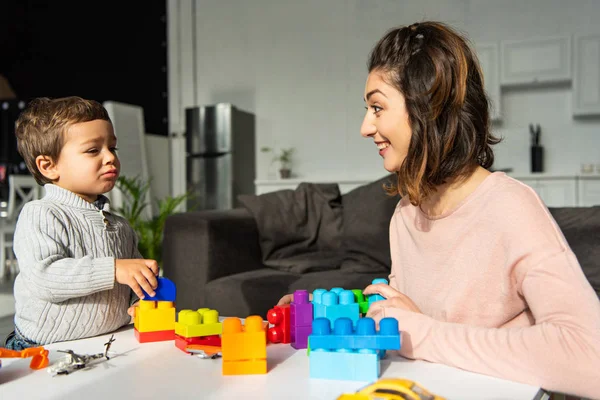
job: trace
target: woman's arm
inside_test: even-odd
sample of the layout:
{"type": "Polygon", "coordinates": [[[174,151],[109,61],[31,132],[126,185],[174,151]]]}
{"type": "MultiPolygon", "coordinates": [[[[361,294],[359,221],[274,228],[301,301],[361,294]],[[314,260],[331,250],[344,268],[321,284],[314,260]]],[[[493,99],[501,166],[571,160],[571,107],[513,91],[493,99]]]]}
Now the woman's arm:
{"type": "Polygon", "coordinates": [[[384,308],[379,317],[394,317],[398,319],[403,333],[401,355],[411,358],[446,364],[463,369],[543,387],[548,390],[595,398],[600,395],[600,381],[598,373],[600,369],[600,302],[584,275],[573,252],[568,249],[548,257],[525,272],[519,292],[526,300],[535,321],[535,325],[523,327],[487,328],[437,321],[428,316],[395,308],[384,308]]]}

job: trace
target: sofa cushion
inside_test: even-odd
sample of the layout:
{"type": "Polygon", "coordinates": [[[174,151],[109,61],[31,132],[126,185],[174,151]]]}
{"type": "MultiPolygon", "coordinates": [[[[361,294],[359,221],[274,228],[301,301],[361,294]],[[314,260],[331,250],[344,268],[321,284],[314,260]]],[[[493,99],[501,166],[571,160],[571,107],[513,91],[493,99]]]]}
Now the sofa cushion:
{"type": "Polygon", "coordinates": [[[299,273],[318,270],[338,269],[342,261],[341,246],[342,218],[341,197],[338,184],[321,184],[301,183],[296,190],[284,190],[258,195],[242,195],[238,198],[254,217],[257,225],[264,265],[286,272],[299,273]]]}
{"type": "Polygon", "coordinates": [[[579,262],[586,277],[600,298],[600,205],[595,207],[577,208],[550,208],[550,211],[561,229],[569,245],[575,254],[579,262]]]}
{"type": "Polygon", "coordinates": [[[390,271],[391,263],[389,237],[389,225],[396,206],[400,199],[398,196],[389,196],[383,189],[384,184],[396,181],[396,174],[390,174],[378,180],[355,189],[342,196],[343,212],[343,223],[342,246],[345,258],[340,269],[348,272],[371,273],[378,273],[386,275],[390,271]]]}

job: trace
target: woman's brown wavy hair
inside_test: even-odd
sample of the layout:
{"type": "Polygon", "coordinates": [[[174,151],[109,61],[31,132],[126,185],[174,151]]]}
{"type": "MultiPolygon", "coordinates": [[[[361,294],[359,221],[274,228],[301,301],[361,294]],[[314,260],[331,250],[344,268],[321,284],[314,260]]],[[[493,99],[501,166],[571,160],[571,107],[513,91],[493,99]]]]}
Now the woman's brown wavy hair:
{"type": "Polygon", "coordinates": [[[387,188],[389,194],[407,196],[413,205],[419,205],[434,192],[436,187],[456,178],[467,178],[479,165],[486,169],[492,166],[494,158],[491,146],[500,142],[490,133],[490,123],[488,101],[484,88],[483,76],[476,55],[465,38],[443,23],[435,22],[423,22],[391,30],[373,48],[368,61],[368,72],[378,70],[388,74],[389,83],[401,92],[405,98],[412,134],[407,156],[397,174],[397,184],[387,188]]]}

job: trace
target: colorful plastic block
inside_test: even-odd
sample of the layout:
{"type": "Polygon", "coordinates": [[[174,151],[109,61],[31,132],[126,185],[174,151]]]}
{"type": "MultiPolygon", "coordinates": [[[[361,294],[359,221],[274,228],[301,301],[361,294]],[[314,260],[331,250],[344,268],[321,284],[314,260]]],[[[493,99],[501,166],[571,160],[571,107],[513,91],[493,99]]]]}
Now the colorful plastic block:
{"type": "Polygon", "coordinates": [[[177,335],[189,338],[194,337],[218,335],[222,333],[222,324],[218,318],[219,316],[218,311],[205,308],[195,310],[181,310],[178,314],[178,319],[175,325],[175,332],[177,335]]]}
{"type": "Polygon", "coordinates": [[[360,289],[351,289],[354,294],[355,298],[355,302],[358,303],[359,307],[359,313],[362,315],[366,315],[368,311],[369,307],[369,303],[367,298],[365,298],[365,297],[362,290],[360,289]]]}
{"type": "MultiPolygon", "coordinates": [[[[384,300],[386,299],[382,296],[378,294],[373,294],[368,296],[369,307],[373,302],[384,300]]],[[[372,284],[378,284],[382,283],[383,284],[388,284],[388,279],[378,278],[372,281],[372,284]]]]}
{"type": "Polygon", "coordinates": [[[351,320],[347,318],[337,319],[332,332],[329,321],[324,318],[318,318],[313,323],[313,331],[310,337],[311,349],[318,349],[316,348],[332,350],[352,349],[389,350],[400,350],[401,346],[401,338],[398,325],[398,321],[394,318],[383,318],[379,323],[380,330],[376,332],[375,321],[370,318],[361,318],[356,325],[356,329],[353,329],[351,320]]]}
{"type": "Polygon", "coordinates": [[[359,305],[355,301],[355,296],[353,292],[349,290],[334,291],[333,288],[331,291],[319,293],[319,295],[313,295],[314,318],[325,318],[330,319],[332,326],[338,318],[350,318],[355,324],[360,317],[359,312],[359,305]]]}
{"type": "Polygon", "coordinates": [[[373,381],[379,379],[380,369],[380,362],[375,352],[362,353],[328,352],[314,349],[310,352],[309,359],[309,374],[310,378],[323,379],[363,381],[373,381]]]}
{"type": "Polygon", "coordinates": [[[308,336],[311,332],[312,328],[313,312],[313,304],[309,302],[308,292],[305,290],[296,290],[293,297],[293,301],[290,305],[290,319],[291,341],[291,346],[297,349],[304,349],[307,345],[308,336]]]}
{"type": "Polygon", "coordinates": [[[216,335],[200,337],[186,338],[175,334],[175,346],[181,350],[186,352],[186,348],[191,345],[203,345],[221,347],[221,339],[219,335],[216,335]]]}
{"type": "Polygon", "coordinates": [[[311,378],[368,381],[376,380],[379,376],[380,366],[379,362],[386,350],[391,349],[399,350],[401,345],[397,319],[385,318],[380,321],[380,331],[376,332],[374,319],[368,318],[363,318],[358,321],[356,329],[354,331],[352,320],[348,318],[340,318],[335,321],[332,332],[330,322],[327,318],[318,318],[313,321],[312,333],[309,337],[310,349],[309,357],[311,378]]]}
{"type": "Polygon", "coordinates": [[[173,330],[163,331],[144,332],[140,332],[134,328],[134,333],[137,340],[141,343],[164,341],[174,340],[175,335],[173,330]]]}
{"type": "Polygon", "coordinates": [[[290,305],[290,311],[291,325],[296,326],[311,326],[313,319],[313,304],[309,302],[309,296],[308,291],[304,290],[295,290],[292,303],[290,305]]]}
{"type": "Polygon", "coordinates": [[[145,296],[144,300],[149,301],[168,301],[175,302],[176,298],[176,288],[174,282],[164,277],[157,277],[158,284],[155,290],[155,296],[151,297],[142,289],[145,296]]]}
{"type": "Polygon", "coordinates": [[[303,349],[307,348],[308,344],[308,338],[312,332],[312,326],[304,326],[302,327],[296,327],[292,330],[292,334],[291,336],[292,340],[291,342],[291,346],[296,349],[303,349]]]}
{"type": "Polygon", "coordinates": [[[175,317],[176,311],[173,302],[169,301],[156,301],[140,300],[139,305],[135,311],[134,320],[134,327],[140,332],[166,331],[175,329],[175,317]]]}
{"type": "Polygon", "coordinates": [[[221,337],[222,343],[222,371],[223,375],[255,374],[267,374],[266,328],[260,316],[249,316],[246,320],[243,326],[239,318],[227,318],[223,323],[223,332],[221,337]]]}
{"type": "Polygon", "coordinates": [[[275,326],[269,328],[267,332],[267,337],[270,343],[282,343],[287,344],[291,342],[290,313],[290,304],[280,306],[276,306],[267,312],[267,321],[275,326]]]}

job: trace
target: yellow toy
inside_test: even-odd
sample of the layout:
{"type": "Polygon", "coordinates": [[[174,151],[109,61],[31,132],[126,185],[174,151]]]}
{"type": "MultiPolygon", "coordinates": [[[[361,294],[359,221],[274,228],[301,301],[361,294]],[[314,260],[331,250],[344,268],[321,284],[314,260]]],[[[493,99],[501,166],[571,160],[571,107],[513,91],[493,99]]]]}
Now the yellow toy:
{"type": "Polygon", "coordinates": [[[415,382],[405,379],[381,379],[367,386],[353,394],[344,394],[339,396],[337,400],[422,400],[445,400],[444,398],[433,394],[429,392],[422,386],[415,382]]]}

